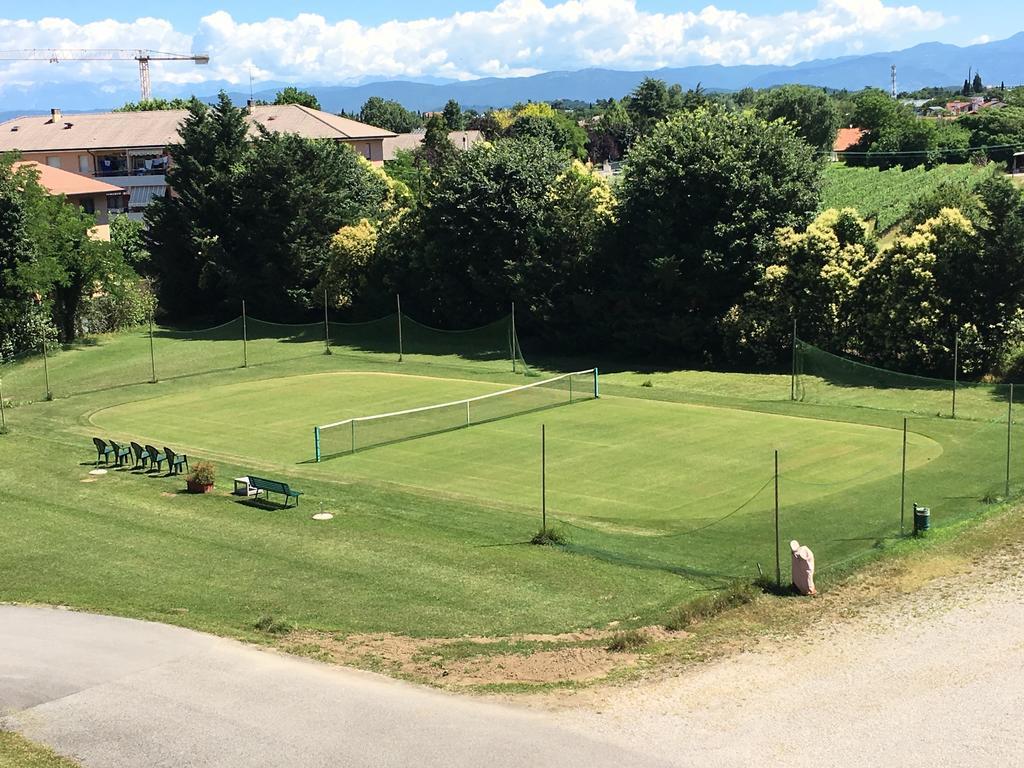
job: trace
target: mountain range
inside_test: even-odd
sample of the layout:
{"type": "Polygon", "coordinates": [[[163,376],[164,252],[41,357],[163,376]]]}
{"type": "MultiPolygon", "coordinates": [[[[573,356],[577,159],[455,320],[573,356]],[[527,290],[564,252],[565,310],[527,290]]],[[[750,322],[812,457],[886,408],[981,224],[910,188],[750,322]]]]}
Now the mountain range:
{"type": "MultiPolygon", "coordinates": [[[[978,71],[986,84],[1024,85],[1024,31],[1005,39],[961,47],[942,43],[925,43],[899,51],[813,60],[786,66],[762,65],[706,65],[638,71],[591,68],[577,71],[554,71],[528,77],[488,78],[467,81],[419,80],[381,80],[351,85],[311,84],[302,86],[313,92],[327,111],[357,112],[370,95],[396,100],[415,111],[439,110],[448,99],[455,98],[465,108],[505,107],[517,102],[571,99],[586,101],[627,95],[644,77],[653,76],[689,89],[700,83],[705,89],[731,91],[747,87],[762,88],[791,82],[853,91],[870,85],[889,90],[891,65],[897,65],[897,89],[908,92],[922,87],[958,85],[978,71]]],[[[0,86],[0,118],[59,107],[68,112],[110,109],[139,97],[134,84],[119,81],[98,83],[39,83],[28,86],[0,86]]],[[[226,90],[238,104],[251,95],[228,82],[203,82],[200,97],[209,101],[220,89],[226,90]]],[[[271,100],[284,83],[263,82],[253,91],[254,98],[271,100]]],[[[191,95],[193,89],[160,83],[156,94],[167,98],[191,95]]]]}

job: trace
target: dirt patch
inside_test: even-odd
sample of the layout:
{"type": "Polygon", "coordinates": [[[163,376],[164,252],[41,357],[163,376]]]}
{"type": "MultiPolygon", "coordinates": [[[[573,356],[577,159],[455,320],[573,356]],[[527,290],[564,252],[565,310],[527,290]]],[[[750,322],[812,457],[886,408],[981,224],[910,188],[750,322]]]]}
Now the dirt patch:
{"type": "Polygon", "coordinates": [[[92,483],[97,482],[97,478],[93,477],[88,477],[80,479],[80,482],[85,483],[92,483]]]}
{"type": "MultiPolygon", "coordinates": [[[[642,658],[640,653],[608,651],[606,646],[617,630],[590,629],[564,634],[532,634],[509,637],[477,637],[421,639],[391,634],[360,634],[350,636],[296,629],[277,643],[282,650],[340,664],[383,672],[419,682],[457,689],[480,687],[588,683],[603,680],[621,670],[635,667],[642,658]]],[[[668,636],[681,637],[684,633],[669,633],[659,626],[642,629],[654,641],[668,636]]]]}

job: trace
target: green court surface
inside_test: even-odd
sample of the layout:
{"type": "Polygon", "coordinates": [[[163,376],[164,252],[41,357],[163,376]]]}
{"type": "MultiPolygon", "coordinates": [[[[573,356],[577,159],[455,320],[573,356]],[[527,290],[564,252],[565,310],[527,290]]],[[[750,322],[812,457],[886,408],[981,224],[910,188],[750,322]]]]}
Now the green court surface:
{"type": "Polygon", "coordinates": [[[907,532],[911,500],[930,505],[936,528],[966,520],[1024,485],[1024,428],[1007,425],[998,389],[962,391],[963,419],[937,418],[932,409],[947,396],[943,384],[878,380],[879,375],[814,353],[798,382],[802,399],[791,401],[789,375],[619,370],[601,378],[601,397],[356,451],[314,462],[313,427],[346,419],[470,398],[545,379],[514,374],[501,348],[503,325],[472,332],[474,341],[426,330],[404,361],[368,333],[327,356],[316,326],[250,335],[243,351],[234,326],[204,332],[201,339],[170,331],[153,340],[138,332],[100,338],[93,344],[6,366],[1,372],[10,434],[0,436],[3,535],[0,539],[0,600],[47,602],[174,622],[245,638],[259,615],[270,614],[309,628],[447,636],[562,631],[621,623],[657,622],[669,608],[736,580],[774,574],[776,486],[783,575],[788,541],[796,538],[815,549],[821,582],[900,538],[901,499],[907,532]],[[207,497],[186,495],[181,478],[123,468],[92,476],[92,436],[169,446],[217,466],[217,490],[207,497]],[[250,473],[283,480],[304,492],[299,510],[267,510],[231,496],[231,478],[250,473]],[[563,547],[534,547],[527,543],[541,526],[541,425],[546,428],[546,520],[569,536],[563,547]],[[904,417],[908,426],[905,486],[901,477],[904,417]],[[321,508],[336,516],[325,524],[310,519],[321,508]],[[43,402],[47,374],[55,400],[43,402]],[[155,359],[159,383],[147,382],[155,359]]]}

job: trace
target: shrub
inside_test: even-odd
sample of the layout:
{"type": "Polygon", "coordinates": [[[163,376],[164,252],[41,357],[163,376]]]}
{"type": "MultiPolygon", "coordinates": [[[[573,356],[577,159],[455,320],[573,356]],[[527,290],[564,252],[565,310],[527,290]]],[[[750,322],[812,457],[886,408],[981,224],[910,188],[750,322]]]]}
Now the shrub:
{"type": "Polygon", "coordinates": [[[282,635],[287,634],[292,631],[293,627],[290,623],[282,619],[276,619],[272,614],[262,614],[253,625],[256,630],[275,635],[282,635]]]}
{"type": "Polygon", "coordinates": [[[641,630],[624,630],[616,633],[611,639],[606,647],[609,652],[625,652],[634,651],[644,647],[649,644],[650,640],[649,636],[641,630]]]}
{"type": "Polygon", "coordinates": [[[187,476],[188,481],[202,485],[212,485],[215,481],[216,472],[215,467],[211,462],[201,461],[196,463],[187,476]]]}
{"type": "Polygon", "coordinates": [[[568,537],[562,532],[553,528],[544,528],[536,533],[529,543],[536,545],[562,546],[568,543],[568,537]]]}
{"type": "Polygon", "coordinates": [[[702,620],[709,618],[734,607],[751,603],[756,599],[758,592],[754,585],[737,580],[721,591],[700,597],[688,603],[678,606],[670,611],[663,625],[670,631],[682,630],[702,620]]]}

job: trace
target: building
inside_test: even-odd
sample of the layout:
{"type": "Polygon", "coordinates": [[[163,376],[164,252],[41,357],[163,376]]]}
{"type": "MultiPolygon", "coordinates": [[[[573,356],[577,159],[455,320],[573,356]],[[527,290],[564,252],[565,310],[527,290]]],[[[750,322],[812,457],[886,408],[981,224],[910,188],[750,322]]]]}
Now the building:
{"type": "Polygon", "coordinates": [[[78,205],[88,213],[95,215],[97,223],[101,227],[100,232],[106,231],[110,215],[125,212],[128,205],[129,194],[126,189],[91,177],[66,171],[34,161],[28,160],[15,163],[15,168],[28,168],[36,173],[39,184],[52,195],[64,195],[70,203],[78,205]]]}
{"type": "MultiPolygon", "coordinates": [[[[421,146],[425,138],[425,130],[421,130],[409,133],[397,134],[385,139],[383,143],[383,161],[394,161],[396,151],[412,151],[421,146]]],[[[480,130],[467,130],[465,131],[451,131],[448,135],[449,140],[458,150],[466,150],[485,138],[480,130]]]]}
{"type": "Polygon", "coordinates": [[[837,133],[833,146],[831,157],[833,161],[839,160],[839,154],[850,150],[858,144],[867,132],[865,129],[855,127],[851,126],[846,128],[840,128],[837,133]]]}
{"type": "MultiPolygon", "coordinates": [[[[129,191],[128,212],[139,215],[152,198],[165,195],[167,191],[165,176],[169,161],[168,147],[179,142],[179,126],[189,112],[185,110],[122,112],[66,115],[54,108],[49,115],[13,118],[0,124],[0,152],[18,152],[22,158],[77,175],[102,180],[129,191]]],[[[392,132],[300,105],[248,106],[247,113],[251,134],[255,135],[259,124],[268,130],[347,144],[372,163],[380,165],[384,158],[383,140],[396,136],[392,132]]]]}

